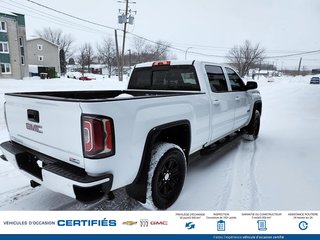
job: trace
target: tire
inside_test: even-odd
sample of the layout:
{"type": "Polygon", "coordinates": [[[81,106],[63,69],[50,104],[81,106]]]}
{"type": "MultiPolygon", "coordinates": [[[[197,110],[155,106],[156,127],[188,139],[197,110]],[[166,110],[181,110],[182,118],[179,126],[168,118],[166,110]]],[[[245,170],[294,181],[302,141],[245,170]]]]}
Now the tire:
{"type": "Polygon", "coordinates": [[[184,153],[180,147],[174,144],[168,143],[161,143],[154,146],[152,150],[152,155],[148,174],[147,187],[146,202],[143,206],[149,209],[156,210],[158,209],[163,210],[169,208],[177,199],[183,187],[186,175],[187,169],[186,159],[184,153]]]}
{"type": "Polygon", "coordinates": [[[244,139],[249,141],[253,141],[257,139],[259,133],[260,127],[260,113],[258,110],[254,110],[254,112],[252,116],[251,120],[249,124],[245,129],[245,133],[246,132],[243,136],[244,139]]]}

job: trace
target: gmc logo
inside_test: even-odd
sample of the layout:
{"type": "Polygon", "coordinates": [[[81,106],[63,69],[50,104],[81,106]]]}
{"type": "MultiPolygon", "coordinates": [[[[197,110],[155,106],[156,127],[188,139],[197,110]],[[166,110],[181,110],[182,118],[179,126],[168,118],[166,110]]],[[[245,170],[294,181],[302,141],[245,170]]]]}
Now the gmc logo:
{"type": "Polygon", "coordinates": [[[151,220],[150,225],[168,225],[168,222],[166,221],[152,221],[151,220]]]}
{"type": "Polygon", "coordinates": [[[42,126],[36,124],[26,123],[26,128],[29,130],[40,133],[43,133],[42,128],[42,126]]]}

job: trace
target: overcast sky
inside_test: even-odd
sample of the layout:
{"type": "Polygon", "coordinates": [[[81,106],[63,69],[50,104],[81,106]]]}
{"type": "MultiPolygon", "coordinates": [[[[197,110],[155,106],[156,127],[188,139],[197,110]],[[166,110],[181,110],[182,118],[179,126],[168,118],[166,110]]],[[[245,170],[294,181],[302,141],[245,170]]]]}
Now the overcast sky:
{"type": "MultiPolygon", "coordinates": [[[[180,59],[185,59],[185,52],[189,47],[187,59],[202,59],[217,62],[226,62],[224,57],[231,47],[241,44],[247,39],[254,43],[259,43],[261,47],[266,49],[267,56],[275,56],[291,54],[309,51],[320,50],[320,0],[163,0],[159,1],[149,0],[136,0],[135,4],[131,3],[130,8],[136,12],[134,25],[130,25],[128,31],[154,41],[161,40],[169,42],[175,47],[181,49],[172,51],[180,59]],[[212,55],[217,55],[222,57],[206,57],[192,53],[197,52],[212,55]]],[[[92,42],[94,46],[105,37],[114,37],[114,31],[110,29],[88,24],[54,12],[36,5],[26,0],[0,0],[0,12],[14,11],[26,15],[27,35],[32,36],[36,31],[45,27],[60,28],[66,33],[71,34],[75,40],[75,49],[85,42],[92,42]]],[[[36,2],[72,15],[115,28],[123,28],[117,22],[117,18],[120,8],[124,9],[125,5],[114,0],[33,0],[36,2]]],[[[277,64],[278,68],[285,67],[297,68],[300,56],[283,58],[278,57],[267,59],[270,63],[277,64]]],[[[312,54],[302,55],[302,66],[310,68],[320,68],[320,52],[312,54]]],[[[126,50],[132,48],[133,36],[129,36],[126,50]]]]}

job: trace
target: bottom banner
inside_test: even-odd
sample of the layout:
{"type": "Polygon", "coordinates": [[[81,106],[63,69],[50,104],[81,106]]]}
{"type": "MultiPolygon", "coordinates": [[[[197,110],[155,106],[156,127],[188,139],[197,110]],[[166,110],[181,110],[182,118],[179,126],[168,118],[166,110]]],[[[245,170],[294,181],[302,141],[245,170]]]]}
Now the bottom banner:
{"type": "Polygon", "coordinates": [[[203,234],[194,234],[190,235],[178,234],[163,235],[147,234],[131,234],[103,235],[105,234],[97,235],[83,235],[69,234],[59,235],[61,234],[53,235],[35,235],[32,234],[28,235],[0,235],[0,239],[11,240],[21,239],[26,240],[44,240],[42,239],[51,240],[61,240],[65,239],[70,240],[84,240],[88,239],[93,240],[141,240],[199,240],[217,240],[215,239],[224,240],[243,239],[247,240],[256,239],[260,239],[264,240],[269,239],[286,239],[291,240],[320,239],[320,235],[316,234],[290,234],[280,235],[270,234],[272,235],[264,234],[259,235],[249,234],[227,234],[225,235],[221,234],[217,235],[203,234]]]}

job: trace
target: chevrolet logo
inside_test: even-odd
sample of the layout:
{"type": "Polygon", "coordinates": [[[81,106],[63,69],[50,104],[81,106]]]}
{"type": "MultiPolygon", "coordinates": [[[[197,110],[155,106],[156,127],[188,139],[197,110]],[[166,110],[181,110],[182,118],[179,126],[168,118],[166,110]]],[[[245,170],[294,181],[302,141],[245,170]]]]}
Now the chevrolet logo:
{"type": "Polygon", "coordinates": [[[137,224],[137,221],[127,221],[123,222],[123,225],[133,225],[137,224]]]}

